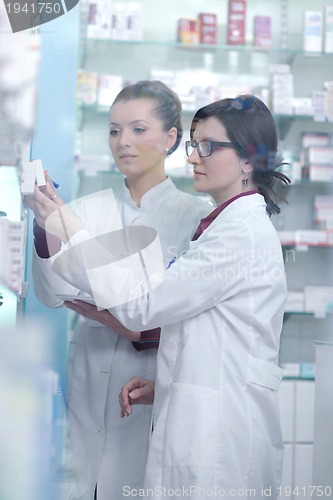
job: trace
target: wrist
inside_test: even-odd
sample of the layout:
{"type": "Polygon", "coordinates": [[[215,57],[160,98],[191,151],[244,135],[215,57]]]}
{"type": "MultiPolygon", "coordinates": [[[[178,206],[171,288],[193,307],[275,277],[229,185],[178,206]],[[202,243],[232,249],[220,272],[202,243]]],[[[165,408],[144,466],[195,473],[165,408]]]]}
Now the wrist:
{"type": "Polygon", "coordinates": [[[35,218],[33,221],[33,226],[34,244],[36,251],[37,255],[41,258],[45,259],[50,257],[56,254],[60,250],[61,246],[61,240],[58,238],[46,232],[45,229],[40,226],[39,225],[35,218]]]}

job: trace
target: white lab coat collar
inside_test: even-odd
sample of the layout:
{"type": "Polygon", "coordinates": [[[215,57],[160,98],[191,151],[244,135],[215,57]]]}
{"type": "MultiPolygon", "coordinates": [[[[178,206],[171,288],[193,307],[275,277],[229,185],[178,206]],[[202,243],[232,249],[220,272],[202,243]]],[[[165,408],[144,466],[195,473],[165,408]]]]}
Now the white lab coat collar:
{"type": "Polygon", "coordinates": [[[242,214],[253,208],[257,207],[262,206],[266,208],[266,203],[264,198],[260,193],[256,193],[249,196],[245,196],[238,198],[227,206],[213,221],[207,228],[205,231],[209,230],[217,224],[226,217],[228,218],[242,214]]]}
{"type": "MultiPolygon", "coordinates": [[[[166,191],[172,189],[176,190],[177,189],[173,182],[170,178],[166,178],[166,179],[146,192],[142,197],[140,203],[140,207],[137,206],[137,204],[131,197],[129,189],[124,181],[122,189],[122,193],[125,198],[128,202],[128,203],[134,207],[139,208],[146,210],[151,208],[155,203],[160,201],[166,191]]],[[[170,196],[170,191],[169,191],[168,196],[170,196]]]]}

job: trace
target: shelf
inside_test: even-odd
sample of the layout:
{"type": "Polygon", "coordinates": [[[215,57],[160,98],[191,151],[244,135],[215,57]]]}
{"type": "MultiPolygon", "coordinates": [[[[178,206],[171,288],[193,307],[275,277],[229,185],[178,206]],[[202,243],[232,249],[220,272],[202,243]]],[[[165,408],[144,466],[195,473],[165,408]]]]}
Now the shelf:
{"type": "MultiPolygon", "coordinates": [[[[309,120],[313,120],[313,115],[286,115],[274,114],[275,119],[278,127],[285,129],[288,124],[288,130],[292,121],[297,120],[302,120],[306,121],[309,120]]],[[[97,104],[82,104],[78,103],[78,107],[83,111],[98,115],[104,115],[108,113],[110,108],[105,106],[101,106],[97,104]]],[[[188,113],[194,113],[198,109],[195,107],[188,109],[183,109],[183,112],[188,113]]]]}
{"type": "Polygon", "coordinates": [[[304,60],[310,60],[311,64],[317,60],[326,60],[329,65],[333,58],[333,54],[310,52],[305,52],[300,49],[281,49],[280,47],[266,48],[249,45],[207,44],[185,44],[180,42],[151,39],[139,40],[85,39],[82,44],[81,59],[83,68],[88,60],[94,61],[97,56],[111,57],[116,61],[122,61],[124,68],[133,67],[133,61],[142,59],[144,63],[148,60],[151,67],[170,68],[206,68],[205,54],[210,53],[213,60],[209,63],[212,70],[217,73],[223,68],[224,73],[252,73],[254,79],[263,74],[269,76],[269,65],[283,62],[292,65],[297,61],[304,60]],[[132,54],[131,62],[127,59],[129,50],[132,54]]]}
{"type": "Polygon", "coordinates": [[[320,311],[317,312],[313,311],[312,312],[298,311],[285,311],[284,316],[290,316],[288,315],[294,316],[298,315],[302,316],[313,317],[317,319],[321,319],[326,317],[328,315],[333,315],[333,311],[325,311],[325,316],[322,316],[320,311]]]}
{"type": "Polygon", "coordinates": [[[296,247],[296,249],[301,249],[305,251],[309,248],[331,248],[333,247],[333,243],[331,244],[316,244],[306,243],[286,242],[281,242],[281,245],[284,247],[296,247]]]}
{"type": "Polygon", "coordinates": [[[331,236],[331,232],[327,230],[321,229],[296,229],[294,230],[279,230],[278,235],[282,246],[291,246],[300,247],[300,250],[306,249],[309,247],[322,247],[327,248],[333,247],[333,242],[331,236]]]}
{"type": "Polygon", "coordinates": [[[311,362],[312,363],[285,363],[281,362],[280,366],[283,372],[283,380],[315,380],[315,364],[311,362]]]}
{"type": "MultiPolygon", "coordinates": [[[[87,112],[90,113],[94,115],[99,115],[104,116],[109,113],[110,107],[97,105],[98,104],[90,104],[92,105],[86,104],[81,104],[79,103],[77,108],[83,112],[87,112]]],[[[183,109],[182,112],[185,113],[192,113],[196,112],[198,108],[194,107],[190,109],[183,109]]]]}
{"type": "Polygon", "coordinates": [[[331,341],[314,341],[314,346],[317,347],[333,347],[333,342],[331,341]]]}
{"type": "MultiPolygon", "coordinates": [[[[273,114],[278,128],[280,141],[284,139],[289,131],[291,126],[293,122],[298,121],[314,121],[313,116],[309,115],[287,115],[273,114]]],[[[89,114],[95,117],[97,116],[104,117],[109,113],[110,108],[105,106],[101,106],[97,104],[82,104],[78,103],[78,124],[82,123],[82,114],[89,114]]],[[[183,107],[182,111],[185,116],[192,117],[197,110],[201,107],[200,105],[196,106],[190,108],[186,107],[186,103],[182,103],[183,107]]],[[[324,125],[330,123],[327,121],[320,123],[324,125]]]]}
{"type": "Polygon", "coordinates": [[[301,179],[292,183],[285,187],[301,186],[305,186],[303,185],[309,186],[314,185],[312,186],[328,185],[332,187],[333,187],[333,181],[325,180],[320,180],[301,179]]]}
{"type": "Polygon", "coordinates": [[[202,44],[198,43],[194,44],[185,44],[181,42],[173,41],[154,40],[150,39],[142,40],[115,40],[107,38],[103,39],[94,39],[90,38],[84,40],[87,49],[94,48],[95,50],[97,44],[117,45],[145,47],[151,46],[162,47],[168,47],[175,48],[187,51],[221,51],[254,52],[259,52],[274,55],[286,54],[291,57],[299,56],[304,57],[315,58],[317,57],[331,59],[333,58],[333,53],[317,52],[306,52],[300,49],[281,49],[280,47],[266,48],[256,46],[247,44],[241,45],[215,44],[202,44]]]}

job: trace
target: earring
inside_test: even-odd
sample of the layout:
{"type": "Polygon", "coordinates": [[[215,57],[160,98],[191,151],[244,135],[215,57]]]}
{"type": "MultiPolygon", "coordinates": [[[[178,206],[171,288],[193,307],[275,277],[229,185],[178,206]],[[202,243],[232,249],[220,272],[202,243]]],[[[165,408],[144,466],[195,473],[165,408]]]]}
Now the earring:
{"type": "Polygon", "coordinates": [[[245,177],[242,180],[242,184],[243,188],[244,188],[248,187],[249,181],[249,177],[252,171],[251,169],[250,171],[246,172],[244,172],[245,177]]]}
{"type": "Polygon", "coordinates": [[[169,148],[165,148],[165,153],[168,154],[169,150],[169,148]]]}

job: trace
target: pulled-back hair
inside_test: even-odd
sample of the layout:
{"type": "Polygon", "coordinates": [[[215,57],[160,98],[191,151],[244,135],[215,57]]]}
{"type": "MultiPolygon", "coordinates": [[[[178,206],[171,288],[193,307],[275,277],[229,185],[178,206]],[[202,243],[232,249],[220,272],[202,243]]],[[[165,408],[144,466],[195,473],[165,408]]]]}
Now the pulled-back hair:
{"type": "Polygon", "coordinates": [[[155,101],[156,105],[154,109],[155,116],[162,121],[164,131],[168,132],[172,127],[176,127],[177,131],[177,138],[175,144],[169,149],[168,154],[170,154],[177,149],[183,134],[183,129],[181,119],[182,106],[179,98],[176,93],[163,83],[158,81],[143,80],[125,87],[119,93],[115,99],[111,107],[115,104],[121,101],[128,101],[138,99],[151,99],[155,101]]]}
{"type": "Polygon", "coordinates": [[[275,183],[278,179],[285,184],[290,184],[290,178],[275,169],[287,163],[277,157],[278,149],[278,137],[277,128],[273,116],[265,104],[257,97],[253,95],[241,95],[235,98],[226,98],[205,106],[197,111],[192,121],[190,134],[192,139],[196,125],[200,120],[215,116],[224,126],[228,136],[240,158],[248,160],[253,169],[252,178],[260,193],[264,196],[269,214],[281,212],[277,202],[284,199],[275,191],[275,183]]]}

